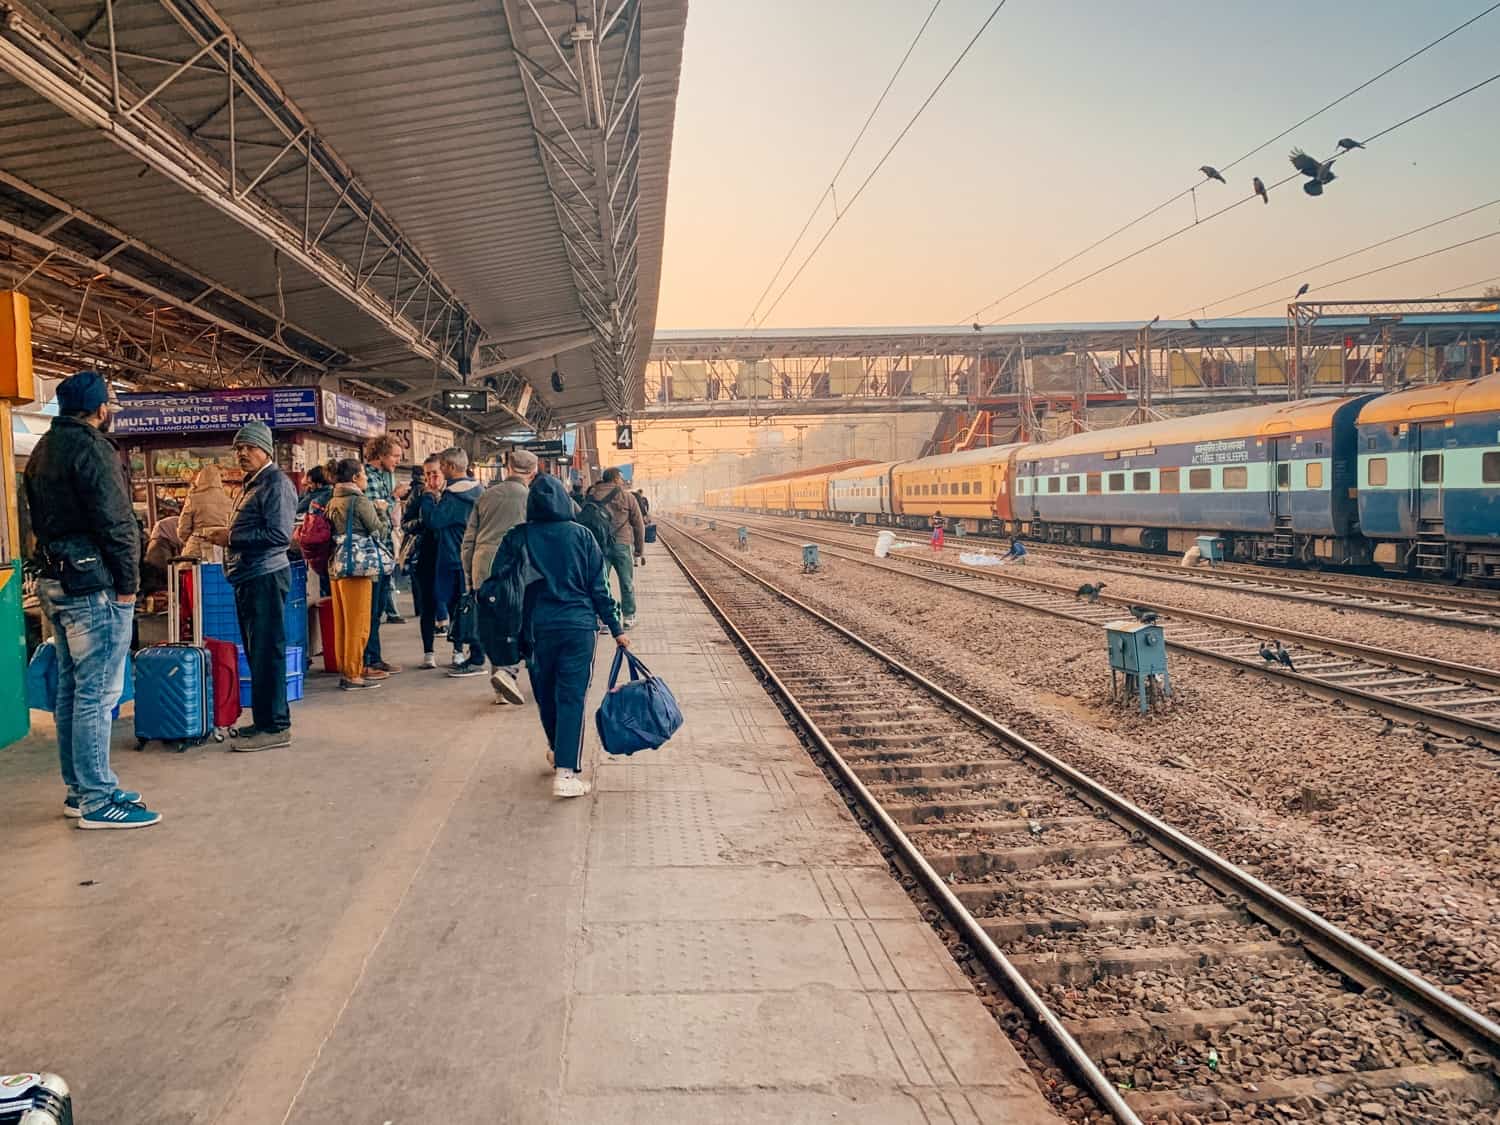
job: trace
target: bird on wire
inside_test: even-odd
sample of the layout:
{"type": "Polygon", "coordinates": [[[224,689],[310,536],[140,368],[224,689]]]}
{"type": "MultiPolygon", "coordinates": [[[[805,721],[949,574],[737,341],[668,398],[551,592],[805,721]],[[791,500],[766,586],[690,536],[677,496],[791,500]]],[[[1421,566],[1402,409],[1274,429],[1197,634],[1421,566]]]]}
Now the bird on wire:
{"type": "Polygon", "coordinates": [[[1304,192],[1316,197],[1322,194],[1324,185],[1336,179],[1331,167],[1335,158],[1331,157],[1327,160],[1321,163],[1300,149],[1293,149],[1289,157],[1290,162],[1298,172],[1309,178],[1303,185],[1304,192]]]}
{"type": "Polygon", "coordinates": [[[1309,291],[1310,287],[1309,283],[1303,283],[1294,295],[1294,299],[1302,297],[1309,291]]]}
{"type": "Polygon", "coordinates": [[[1075,594],[1075,598],[1087,598],[1090,604],[1096,603],[1105,584],[1101,581],[1096,583],[1085,583],[1079,586],[1075,594]]]}
{"type": "Polygon", "coordinates": [[[1200,172],[1208,179],[1223,183],[1228,183],[1220,172],[1212,166],[1205,165],[1200,167],[1200,172]]]}
{"type": "Polygon", "coordinates": [[[1356,140],[1348,138],[1342,138],[1337,143],[1338,147],[1344,152],[1348,152],[1354,149],[1365,149],[1364,145],[1356,140]]]}
{"type": "Polygon", "coordinates": [[[1252,182],[1253,189],[1255,193],[1262,198],[1264,204],[1269,204],[1269,198],[1267,190],[1262,180],[1258,177],[1253,177],[1252,182]]]}
{"type": "Polygon", "coordinates": [[[1147,625],[1154,624],[1158,621],[1159,616],[1157,612],[1144,606],[1132,604],[1127,608],[1132,616],[1142,623],[1147,625]]]}

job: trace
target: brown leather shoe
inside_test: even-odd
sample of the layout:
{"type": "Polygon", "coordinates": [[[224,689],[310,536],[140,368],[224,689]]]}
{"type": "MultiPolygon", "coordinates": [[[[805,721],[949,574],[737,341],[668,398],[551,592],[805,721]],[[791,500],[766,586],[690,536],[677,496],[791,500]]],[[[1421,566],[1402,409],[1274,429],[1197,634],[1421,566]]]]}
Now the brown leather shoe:
{"type": "Polygon", "coordinates": [[[379,681],[388,678],[389,673],[373,666],[367,666],[364,675],[364,679],[368,681],[379,681]]]}

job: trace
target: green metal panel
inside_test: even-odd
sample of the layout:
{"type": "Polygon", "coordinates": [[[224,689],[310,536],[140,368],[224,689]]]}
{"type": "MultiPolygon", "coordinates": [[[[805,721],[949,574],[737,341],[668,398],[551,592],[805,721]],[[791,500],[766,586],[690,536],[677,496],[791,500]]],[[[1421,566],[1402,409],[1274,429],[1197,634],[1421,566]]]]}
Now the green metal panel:
{"type": "Polygon", "coordinates": [[[22,578],[20,561],[16,560],[0,571],[0,747],[7,746],[25,736],[29,730],[29,714],[25,693],[25,623],[22,608],[22,578]]]}

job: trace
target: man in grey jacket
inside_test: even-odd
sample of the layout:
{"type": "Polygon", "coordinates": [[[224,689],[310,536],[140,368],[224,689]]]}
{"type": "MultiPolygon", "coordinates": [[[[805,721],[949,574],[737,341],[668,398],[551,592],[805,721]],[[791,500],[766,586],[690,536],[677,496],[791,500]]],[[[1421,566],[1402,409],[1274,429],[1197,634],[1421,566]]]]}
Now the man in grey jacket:
{"type": "MultiPolygon", "coordinates": [[[[467,523],[461,546],[461,561],[472,590],[477,590],[488,577],[501,541],[509,530],[525,521],[529,487],[536,474],[538,463],[536,456],[525,449],[513,449],[508,456],[506,477],[486,489],[478,499],[467,523]]],[[[496,665],[492,667],[490,679],[498,703],[523,703],[525,698],[516,679],[519,667],[507,668],[496,665]]]]}

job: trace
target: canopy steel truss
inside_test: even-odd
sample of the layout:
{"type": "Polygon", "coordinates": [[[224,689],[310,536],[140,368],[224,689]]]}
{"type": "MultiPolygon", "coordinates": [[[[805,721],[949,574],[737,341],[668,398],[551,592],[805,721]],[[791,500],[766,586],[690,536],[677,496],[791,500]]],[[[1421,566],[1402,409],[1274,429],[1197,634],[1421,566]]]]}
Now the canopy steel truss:
{"type": "Polygon", "coordinates": [[[549,190],[584,316],[594,332],[592,349],[603,399],[618,417],[627,416],[640,396],[639,373],[641,366],[636,329],[638,297],[638,237],[641,65],[641,0],[575,0],[571,5],[523,0],[502,0],[524,85],[532,127],[547,175],[549,190]]]}

